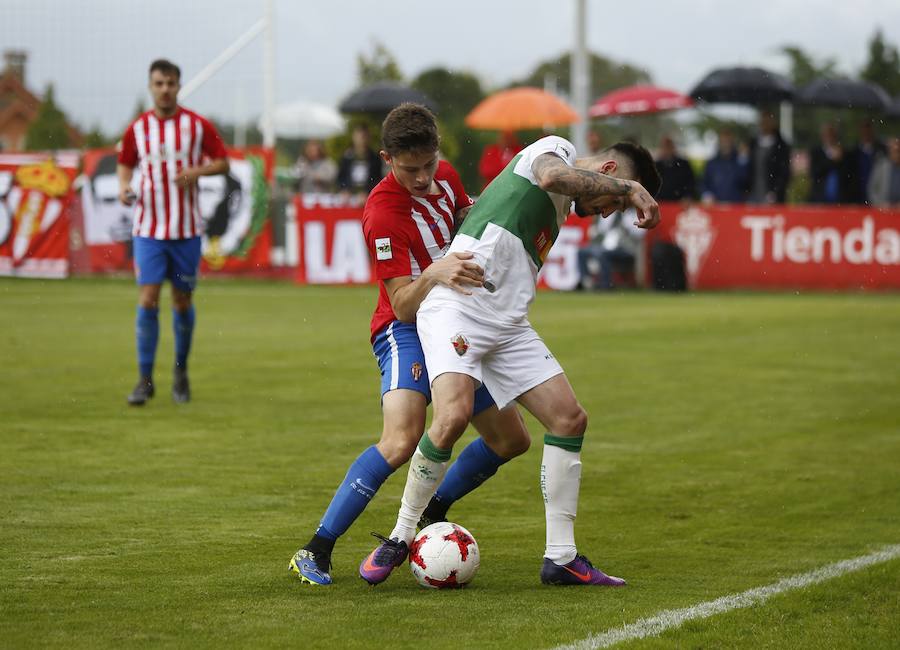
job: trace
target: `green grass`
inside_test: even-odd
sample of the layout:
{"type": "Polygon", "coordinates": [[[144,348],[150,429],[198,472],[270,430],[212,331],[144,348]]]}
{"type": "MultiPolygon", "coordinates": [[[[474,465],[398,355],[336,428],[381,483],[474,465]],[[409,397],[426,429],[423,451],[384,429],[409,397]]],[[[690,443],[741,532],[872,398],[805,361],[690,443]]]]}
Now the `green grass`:
{"type": "MultiPolygon", "coordinates": [[[[473,585],[460,593],[421,590],[406,569],[375,590],[356,578],[356,566],[374,544],[368,531],[391,529],[406,471],[393,475],[359,521],[337,545],[332,588],[306,588],[286,573],[288,558],[311,534],[346,467],[380,432],[377,371],[368,342],[367,324],[376,295],[372,288],[302,288],[285,284],[208,281],[197,294],[198,326],[192,358],[193,403],[176,407],[169,397],[172,349],[171,317],[163,310],[156,399],[142,409],[127,408],[124,398],[134,383],[133,284],[115,280],[0,281],[0,647],[318,647],[541,648],[571,642],[667,609],[686,607],[900,543],[900,306],[898,295],[538,295],[531,320],[562,363],[590,416],[577,529],[579,547],[605,569],[630,581],[624,590],[543,588],[537,579],[545,529],[538,477],[542,430],[529,418],[536,445],[450,512],[479,539],[483,565],[473,585]]],[[[755,607],[704,620],[625,647],[896,647],[900,642],[900,562],[894,561],[806,589],[787,593],[755,607]]]]}

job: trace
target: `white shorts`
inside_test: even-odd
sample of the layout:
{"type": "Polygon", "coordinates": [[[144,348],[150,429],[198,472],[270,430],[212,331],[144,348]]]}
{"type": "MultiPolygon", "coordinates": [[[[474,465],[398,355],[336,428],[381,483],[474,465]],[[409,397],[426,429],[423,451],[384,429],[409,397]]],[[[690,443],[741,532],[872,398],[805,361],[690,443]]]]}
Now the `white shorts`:
{"type": "Polygon", "coordinates": [[[522,324],[510,325],[483,320],[446,306],[423,304],[417,315],[417,329],[425,356],[427,370],[432,383],[441,374],[451,372],[465,374],[486,385],[500,410],[532,388],[563,372],[562,368],[535,330],[526,321],[522,324]]]}

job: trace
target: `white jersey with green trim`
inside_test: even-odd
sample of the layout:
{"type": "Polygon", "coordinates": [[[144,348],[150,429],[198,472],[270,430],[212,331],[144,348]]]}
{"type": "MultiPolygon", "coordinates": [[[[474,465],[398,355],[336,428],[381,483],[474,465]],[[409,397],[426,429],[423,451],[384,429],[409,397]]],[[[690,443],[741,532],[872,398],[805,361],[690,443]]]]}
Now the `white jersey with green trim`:
{"type": "Polygon", "coordinates": [[[572,167],[576,158],[575,147],[567,140],[557,136],[548,136],[523,149],[485,190],[466,218],[450,247],[449,252],[471,251],[475,261],[485,269],[485,286],[472,289],[472,295],[467,296],[443,286],[433,288],[424,302],[463,310],[490,322],[527,323],[528,306],[534,298],[538,273],[547,255],[571,209],[571,197],[542,190],[532,172],[532,164],[539,155],[551,152],[572,167]]]}

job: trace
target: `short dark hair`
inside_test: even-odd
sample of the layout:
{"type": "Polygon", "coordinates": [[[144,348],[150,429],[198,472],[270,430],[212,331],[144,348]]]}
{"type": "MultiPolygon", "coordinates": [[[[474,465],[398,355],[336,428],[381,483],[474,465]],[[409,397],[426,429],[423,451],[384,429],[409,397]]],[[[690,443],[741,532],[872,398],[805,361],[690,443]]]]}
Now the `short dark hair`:
{"type": "Polygon", "coordinates": [[[661,178],[653,158],[649,151],[644,147],[634,142],[620,141],[606,148],[603,152],[613,152],[625,158],[631,163],[636,179],[650,194],[656,196],[661,186],[661,178]]]}
{"type": "Polygon", "coordinates": [[[406,152],[433,152],[439,149],[439,138],[435,116],[425,105],[407,102],[401,104],[389,112],[382,125],[382,141],[383,149],[391,156],[406,152]]]}
{"type": "Polygon", "coordinates": [[[152,62],[149,69],[148,76],[152,74],[155,70],[165,75],[174,75],[180,82],[180,68],[172,62],[166,59],[157,59],[152,62]]]}

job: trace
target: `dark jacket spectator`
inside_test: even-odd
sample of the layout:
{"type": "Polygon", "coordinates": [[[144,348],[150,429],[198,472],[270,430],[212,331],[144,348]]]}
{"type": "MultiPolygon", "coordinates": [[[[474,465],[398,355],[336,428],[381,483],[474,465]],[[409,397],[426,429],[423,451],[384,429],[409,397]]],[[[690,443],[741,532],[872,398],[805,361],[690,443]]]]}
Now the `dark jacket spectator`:
{"type": "Polygon", "coordinates": [[[774,115],[764,112],[760,122],[760,135],[750,141],[748,188],[748,201],[755,203],[785,203],[786,193],[790,178],[790,164],[791,148],[781,136],[774,115]]]}
{"type": "Polygon", "coordinates": [[[337,178],[338,189],[344,192],[364,195],[369,193],[382,178],[382,161],[377,152],[372,149],[369,143],[370,136],[368,128],[364,123],[354,128],[352,134],[352,146],[345,151],[339,162],[337,178]]]}
{"type": "Polygon", "coordinates": [[[656,196],[658,201],[676,201],[696,198],[696,180],[689,161],[677,155],[673,139],[667,135],[661,139],[656,164],[662,181],[660,189],[656,196]]]}
{"type": "Polygon", "coordinates": [[[809,201],[813,203],[835,204],[852,202],[858,194],[855,158],[843,147],[839,140],[837,129],[833,123],[827,123],[822,126],[820,144],[810,149],[810,176],[811,184],[809,201]]]}
{"type": "Polygon", "coordinates": [[[733,134],[728,130],[722,130],[719,135],[719,145],[717,153],[706,164],[702,181],[701,198],[708,201],[735,203],[744,201],[749,175],[749,158],[747,152],[739,152],[735,146],[733,134]]]}

